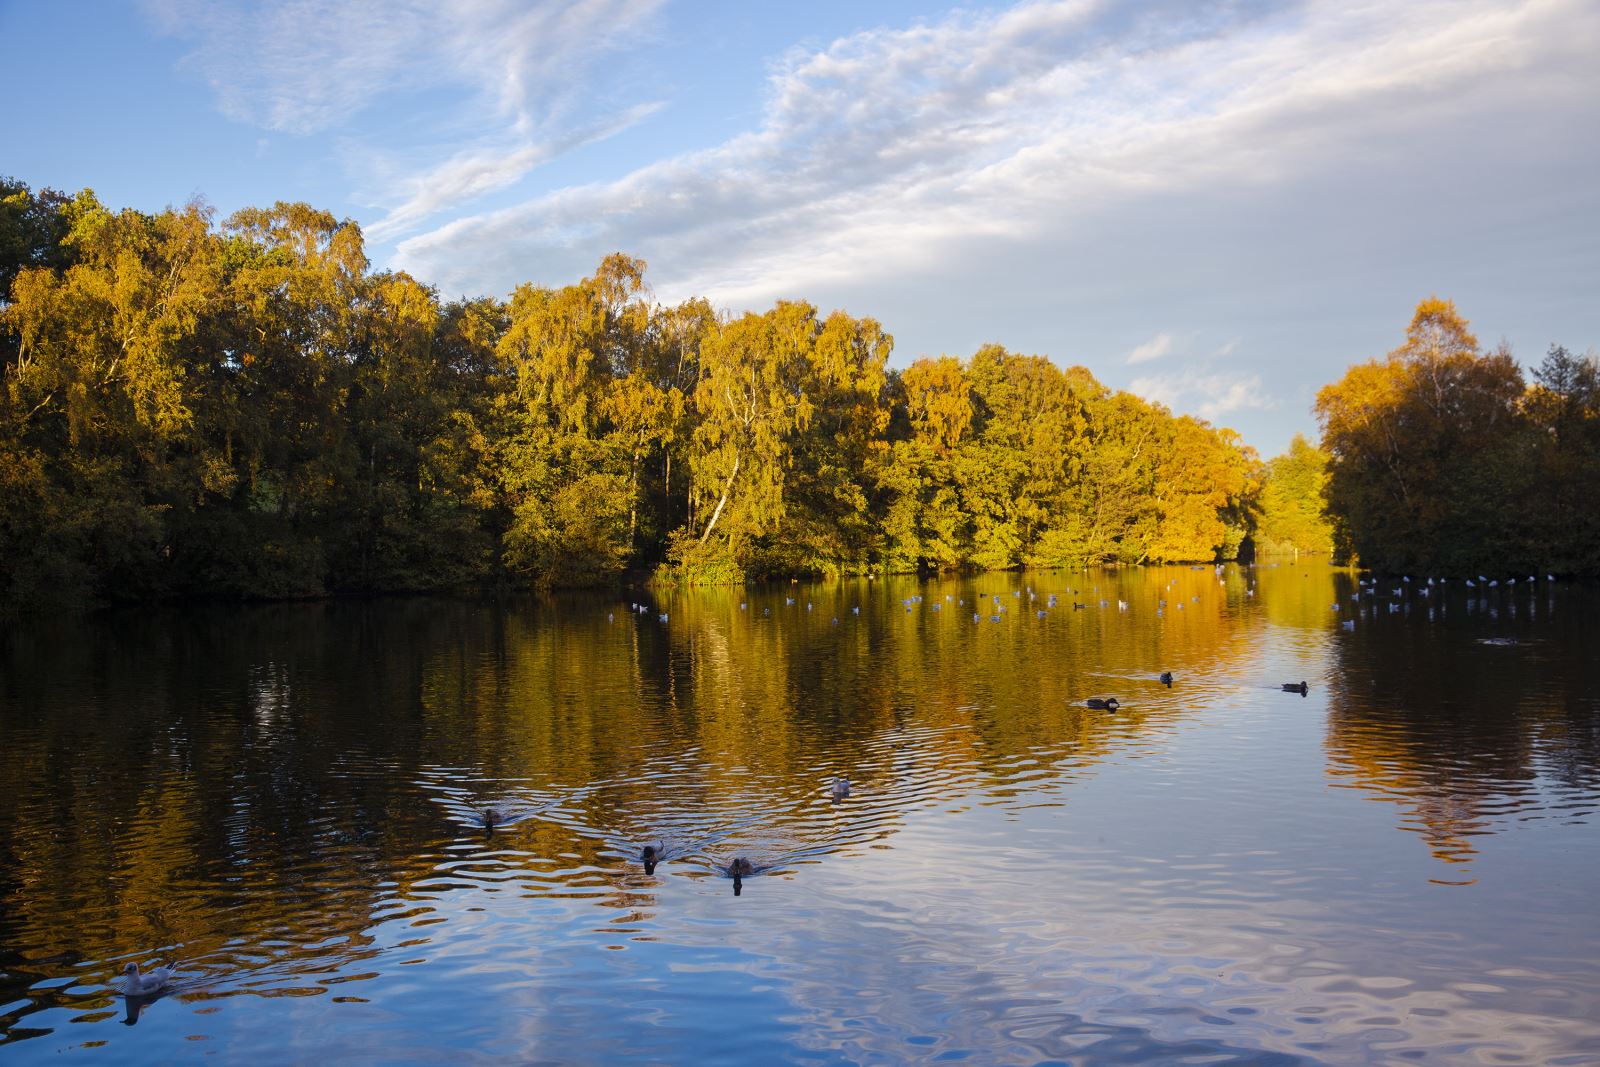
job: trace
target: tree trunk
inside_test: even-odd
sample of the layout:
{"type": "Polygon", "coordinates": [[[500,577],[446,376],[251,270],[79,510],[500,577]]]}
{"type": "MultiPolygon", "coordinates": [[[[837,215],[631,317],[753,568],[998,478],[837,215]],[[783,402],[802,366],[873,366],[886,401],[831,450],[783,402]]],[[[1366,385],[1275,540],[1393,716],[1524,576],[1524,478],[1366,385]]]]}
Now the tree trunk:
{"type": "Polygon", "coordinates": [[[704,544],[713,530],[728,499],[731,489],[740,467],[741,457],[740,453],[736,452],[734,464],[717,505],[700,539],[700,544],[704,544]]]}

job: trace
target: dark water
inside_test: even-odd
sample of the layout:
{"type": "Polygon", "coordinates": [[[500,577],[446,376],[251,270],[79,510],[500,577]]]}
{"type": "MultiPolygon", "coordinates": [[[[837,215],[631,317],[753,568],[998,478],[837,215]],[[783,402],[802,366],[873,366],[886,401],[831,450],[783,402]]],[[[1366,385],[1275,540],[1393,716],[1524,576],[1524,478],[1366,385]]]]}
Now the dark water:
{"type": "Polygon", "coordinates": [[[946,583],[896,581],[655,595],[642,615],[612,596],[501,605],[421,600],[147,612],[11,627],[0,646],[0,1062],[168,1062],[212,1055],[233,1062],[839,1062],[1600,1063],[1600,1052],[1600,593],[1561,583],[1350,598],[1351,574],[1290,566],[1003,575],[946,583]],[[151,1003],[124,1002],[107,985],[125,962],[182,961],[176,989],[151,1003]],[[721,868],[738,856],[758,865],[737,896],[721,868]],[[651,875],[635,858],[648,840],[672,853],[651,875]],[[485,835],[480,812],[494,804],[509,824],[485,835]],[[1113,714],[1082,704],[1108,695],[1123,701],[1113,714]],[[849,776],[851,794],[835,803],[833,777],[849,776]]]}

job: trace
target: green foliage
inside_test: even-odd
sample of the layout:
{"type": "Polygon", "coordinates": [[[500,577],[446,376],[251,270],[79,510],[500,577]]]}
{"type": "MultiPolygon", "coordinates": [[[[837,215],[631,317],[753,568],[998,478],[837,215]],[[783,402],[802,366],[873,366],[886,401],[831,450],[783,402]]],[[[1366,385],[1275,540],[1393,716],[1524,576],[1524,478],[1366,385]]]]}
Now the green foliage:
{"type": "MultiPolygon", "coordinates": [[[[434,290],[404,274],[371,271],[357,226],[301,203],[240,211],[219,224],[202,203],[152,214],[107,209],[87,190],[74,197],[0,181],[0,347],[4,386],[0,406],[0,607],[195,595],[287,597],[499,583],[539,587],[609,583],[649,567],[668,580],[715,584],[766,576],[1206,559],[1231,550],[1251,523],[1254,458],[1231,434],[1104,388],[1086,371],[987,345],[966,362],[948,356],[890,371],[892,340],[877,322],[792,301],[737,317],[719,317],[703,299],[668,307],[649,302],[643,261],[613,254],[588,278],[560,288],[521,285],[506,303],[486,298],[441,304],[434,290]]],[[[1571,441],[1572,414],[1551,414],[1571,441]]]]}
{"type": "Polygon", "coordinates": [[[1307,442],[1302,435],[1296,433],[1287,452],[1269,462],[1259,498],[1260,512],[1258,532],[1262,551],[1330,554],[1333,550],[1333,530],[1325,513],[1326,489],[1328,478],[1326,453],[1307,442]]]}

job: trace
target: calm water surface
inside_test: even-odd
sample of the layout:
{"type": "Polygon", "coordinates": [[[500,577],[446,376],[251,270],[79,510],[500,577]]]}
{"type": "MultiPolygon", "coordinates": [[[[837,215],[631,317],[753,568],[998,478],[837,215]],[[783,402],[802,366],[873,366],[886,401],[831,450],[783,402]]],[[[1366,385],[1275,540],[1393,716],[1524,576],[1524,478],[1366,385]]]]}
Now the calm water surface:
{"type": "Polygon", "coordinates": [[[994,576],[949,582],[887,581],[688,593],[569,598],[498,605],[420,600],[144,612],[11,626],[0,642],[0,1062],[481,1062],[899,1063],[903,1062],[1600,1064],[1600,680],[1600,593],[1561,583],[1352,595],[1355,577],[1317,564],[994,576]],[[120,967],[179,959],[176,990],[149,1003],[126,1002],[107,987],[120,967]],[[759,866],[737,897],[722,867],[738,856],[759,866]],[[670,850],[652,875],[636,859],[650,840],[670,850]],[[501,807],[509,824],[486,835],[480,812],[501,807]],[[1083,706],[1106,695],[1123,701],[1114,714],[1083,706]],[[829,795],[835,775],[853,784],[842,802],[829,795]]]}

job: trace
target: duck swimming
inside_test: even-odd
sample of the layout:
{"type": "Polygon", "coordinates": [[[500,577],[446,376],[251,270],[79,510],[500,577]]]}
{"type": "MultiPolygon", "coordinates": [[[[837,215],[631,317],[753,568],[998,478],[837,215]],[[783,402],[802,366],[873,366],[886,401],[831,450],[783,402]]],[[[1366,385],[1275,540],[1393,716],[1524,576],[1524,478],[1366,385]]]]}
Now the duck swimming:
{"type": "Polygon", "coordinates": [[[643,847],[640,855],[646,874],[653,874],[657,864],[664,858],[665,847],[657,844],[648,844],[643,847]]]}
{"type": "Polygon", "coordinates": [[[1158,680],[1165,686],[1169,688],[1173,685],[1174,678],[1170,671],[1163,671],[1160,675],[1158,680]]]}
{"type": "Polygon", "coordinates": [[[486,834],[492,834],[496,828],[505,824],[509,821],[509,813],[500,808],[492,807],[485,809],[482,814],[482,822],[486,834]]]}
{"type": "Polygon", "coordinates": [[[757,873],[757,868],[751,861],[743,857],[737,857],[726,866],[726,873],[732,878],[734,895],[741,895],[743,878],[757,873]]]}
{"type": "Polygon", "coordinates": [[[1305,680],[1298,683],[1285,683],[1281,685],[1281,691],[1297,693],[1303,697],[1308,694],[1309,688],[1305,680]]]}
{"type": "Polygon", "coordinates": [[[842,800],[850,795],[851,786],[848,778],[839,777],[833,780],[830,790],[832,800],[836,803],[842,800]]]}
{"type": "Polygon", "coordinates": [[[1114,697],[1108,698],[1091,698],[1086,701],[1086,706],[1092,709],[1115,711],[1120,706],[1118,700],[1114,697]]]}
{"type": "Polygon", "coordinates": [[[154,995],[170,986],[176,970],[175,963],[153,969],[146,973],[141,973],[137,964],[130,961],[122,970],[122,976],[118,981],[120,991],[126,996],[133,997],[154,995]]]}

